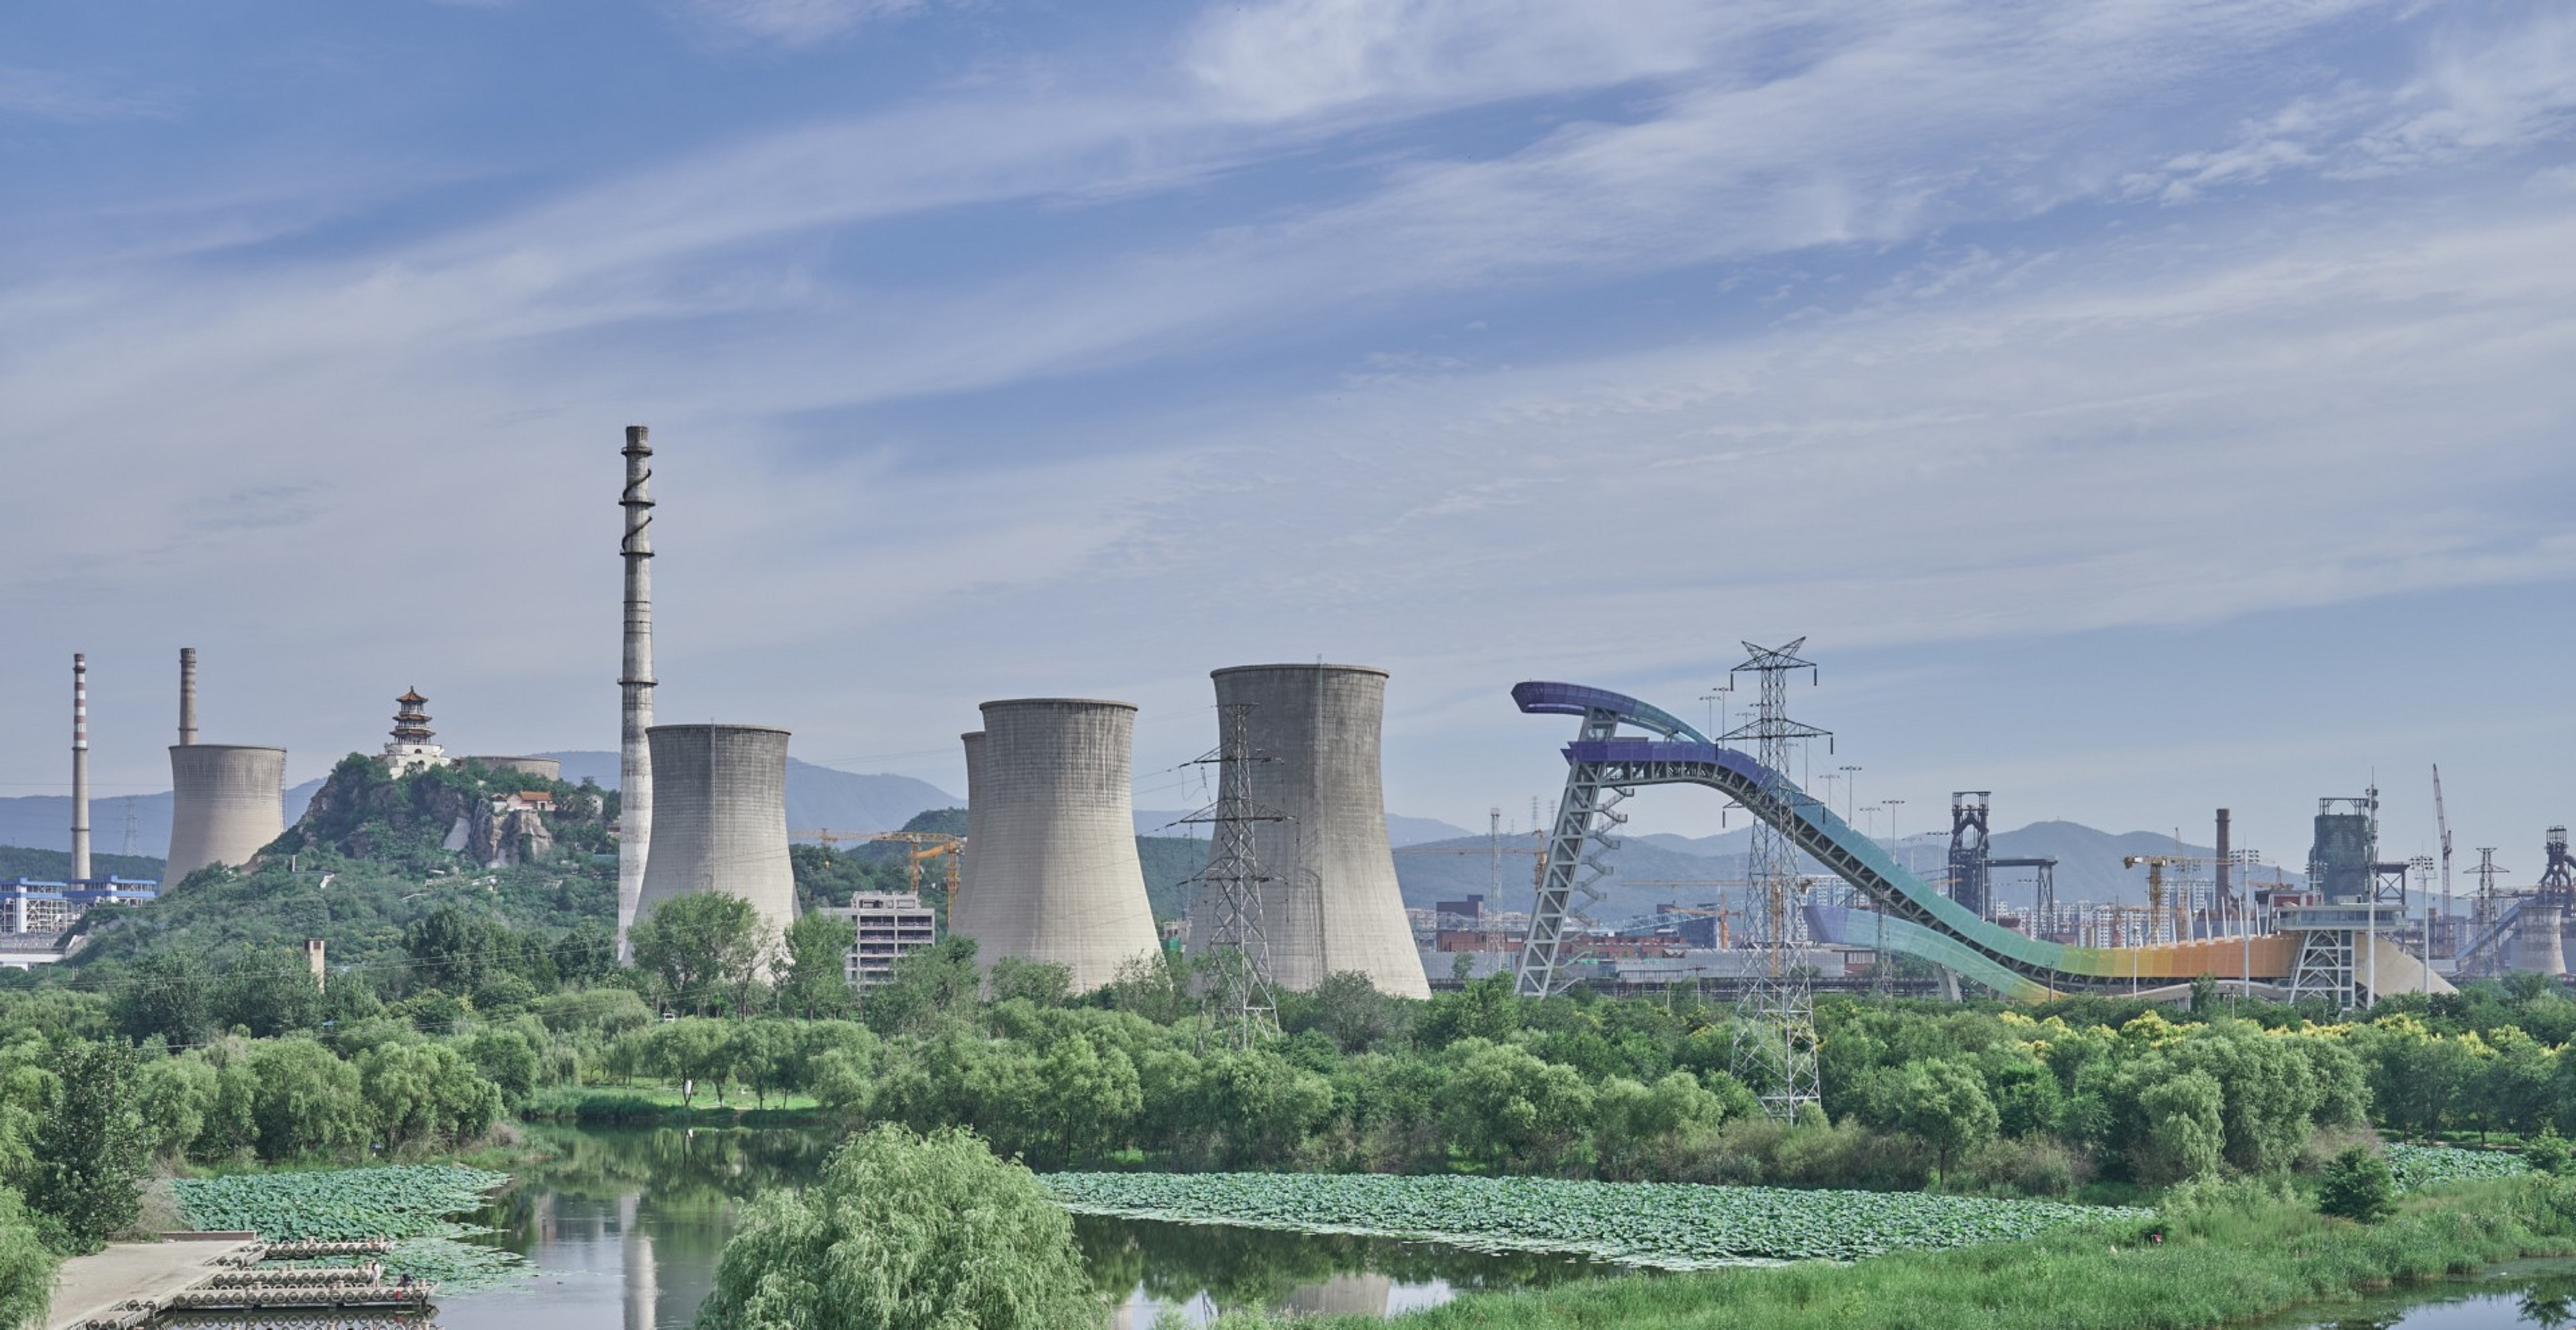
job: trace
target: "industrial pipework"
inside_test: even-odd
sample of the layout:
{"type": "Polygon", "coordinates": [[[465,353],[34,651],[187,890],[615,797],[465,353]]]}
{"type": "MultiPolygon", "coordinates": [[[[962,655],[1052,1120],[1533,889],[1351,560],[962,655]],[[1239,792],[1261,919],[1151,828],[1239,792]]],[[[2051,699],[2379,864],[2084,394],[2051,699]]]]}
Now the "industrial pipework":
{"type": "Polygon", "coordinates": [[[625,428],[626,481],[619,500],[625,516],[620,548],[624,569],[623,662],[621,673],[621,757],[616,946],[621,961],[631,958],[627,937],[642,907],[653,828],[653,754],[649,734],[654,721],[650,591],[651,511],[648,427],[637,425],[625,428]]]}
{"type": "Polygon", "coordinates": [[[1006,956],[1066,966],[1076,993],[1109,984],[1124,967],[1155,955],[1157,936],[1136,847],[1131,788],[1134,706],[1123,702],[1074,699],[1023,699],[982,703],[983,737],[967,736],[970,771],[969,838],[972,878],[950,913],[951,933],[976,939],[980,967],[1006,956]]]}
{"type": "MultiPolygon", "coordinates": [[[[1333,972],[1358,971],[1389,996],[1428,998],[1429,989],[1403,907],[1387,833],[1380,758],[1386,671],[1320,663],[1231,667],[1212,672],[1219,710],[1244,706],[1251,755],[1241,770],[1221,769],[1220,781],[1239,782],[1253,807],[1274,818],[1252,825],[1253,855],[1266,881],[1257,893],[1268,955],[1269,980],[1279,988],[1309,992],[1333,972]]],[[[1203,892],[1190,920],[1190,949],[1195,958],[1215,937],[1214,903],[1203,892]]]]}

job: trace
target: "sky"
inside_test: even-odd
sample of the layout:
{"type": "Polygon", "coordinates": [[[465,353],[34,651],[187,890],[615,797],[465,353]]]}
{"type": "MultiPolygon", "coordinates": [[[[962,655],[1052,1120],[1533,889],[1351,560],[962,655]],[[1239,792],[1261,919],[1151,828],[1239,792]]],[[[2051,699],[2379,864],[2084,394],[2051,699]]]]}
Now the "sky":
{"type": "MultiPolygon", "coordinates": [[[[2543,826],[2575,818],[2576,657],[2576,10],[2564,4],[2327,0],[1241,0],[1235,3],[979,0],[26,1],[0,41],[0,794],[62,790],[67,655],[90,655],[98,792],[166,789],[176,648],[203,653],[205,740],[285,744],[294,781],[383,741],[395,694],[419,687],[454,750],[514,752],[615,746],[622,427],[653,429],[660,717],[785,725],[804,760],[963,787],[956,741],[985,699],[1075,694],[1138,702],[1137,804],[1187,807],[1214,736],[1210,668],[1320,658],[1388,669],[1388,804],[1471,827],[1555,797],[1567,724],[1514,712],[1510,684],[1545,677],[1622,689],[1702,720],[1748,643],[1806,642],[1793,713],[1836,734],[1805,761],[1884,830],[1934,830],[1954,789],[1992,789],[1999,829],[2049,817],[2205,839],[2212,807],[2235,808],[2240,842],[2296,865],[2316,798],[2382,787],[2390,852],[2430,851],[2437,762],[2460,855],[2536,872],[2543,826]]],[[[1704,790],[1642,795],[1630,830],[1716,831],[1704,790]]]]}

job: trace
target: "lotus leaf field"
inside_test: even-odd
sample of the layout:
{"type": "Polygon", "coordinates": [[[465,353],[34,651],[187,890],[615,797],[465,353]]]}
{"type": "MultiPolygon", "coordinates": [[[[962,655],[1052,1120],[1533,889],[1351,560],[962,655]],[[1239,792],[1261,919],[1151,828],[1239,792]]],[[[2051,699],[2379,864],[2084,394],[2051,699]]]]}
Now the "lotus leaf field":
{"type": "Polygon", "coordinates": [[[251,1230],[272,1241],[395,1238],[394,1250],[381,1259],[389,1273],[434,1281],[451,1293],[489,1287],[510,1277],[519,1258],[511,1253],[461,1240],[486,1229],[457,1223],[450,1217],[481,1209],[490,1193],[509,1181],[509,1175],[453,1165],[419,1165],[175,1179],[171,1185],[181,1214],[198,1230],[251,1230]]]}
{"type": "Polygon", "coordinates": [[[1926,1194],[1447,1176],[1061,1173],[1043,1179],[1065,1207],[1077,1212],[1311,1232],[1334,1232],[1440,1241],[1477,1249],[1569,1252],[1633,1266],[1678,1269],[1809,1259],[1848,1261],[1906,1249],[1932,1249],[2023,1238],[2071,1224],[2145,1221],[2152,1211],[1926,1194]]]}
{"type": "Polygon", "coordinates": [[[2399,1190],[2405,1191],[2436,1183],[2466,1180],[2481,1180],[2518,1176],[2530,1170],[2522,1156],[2513,1153],[2443,1147],[2388,1144],[2382,1150],[2399,1190]]]}

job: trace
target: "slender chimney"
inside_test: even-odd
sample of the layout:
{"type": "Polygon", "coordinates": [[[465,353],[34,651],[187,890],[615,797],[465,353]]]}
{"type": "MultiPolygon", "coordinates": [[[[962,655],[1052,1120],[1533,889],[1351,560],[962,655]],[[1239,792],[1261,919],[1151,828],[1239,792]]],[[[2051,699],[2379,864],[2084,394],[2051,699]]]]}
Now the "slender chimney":
{"type": "Polygon", "coordinates": [[[625,431],[626,480],[620,502],[625,514],[621,553],[624,563],[623,666],[621,676],[621,797],[616,948],[622,961],[630,955],[628,937],[640,905],[650,846],[652,803],[651,752],[648,735],[654,719],[650,597],[651,511],[648,427],[634,424],[625,431]]]}
{"type": "Polygon", "coordinates": [[[181,682],[180,701],[179,744],[185,746],[197,743],[197,666],[196,648],[183,646],[180,653],[181,682]]]}
{"type": "Polygon", "coordinates": [[[325,939],[309,938],[303,942],[304,952],[310,976],[317,990],[325,988],[327,981],[327,943],[325,939]]]}
{"type": "Polygon", "coordinates": [[[2218,808],[2215,819],[2215,867],[2214,871],[2215,893],[2222,910],[2234,908],[2231,890],[2231,813],[2227,808],[2218,808]]]}
{"type": "Polygon", "coordinates": [[[73,660],[73,699],[71,864],[70,877],[76,882],[92,877],[90,809],[88,782],[88,745],[85,654],[75,653],[73,660]]]}

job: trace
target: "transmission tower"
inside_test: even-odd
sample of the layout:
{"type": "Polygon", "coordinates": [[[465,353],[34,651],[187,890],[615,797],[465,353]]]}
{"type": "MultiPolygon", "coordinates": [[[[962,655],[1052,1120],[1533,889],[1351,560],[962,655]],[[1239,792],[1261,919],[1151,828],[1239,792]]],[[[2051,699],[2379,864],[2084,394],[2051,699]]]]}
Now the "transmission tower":
{"type": "Polygon", "coordinates": [[[1241,1048],[1258,1042],[1277,1032],[1276,1006],[1262,906],[1263,895],[1278,879],[1263,873],[1256,851],[1253,829],[1257,823],[1286,821],[1285,815],[1257,806],[1249,795],[1252,763],[1268,760],[1251,748],[1248,704],[1221,706],[1219,748],[1198,761],[1219,766],[1218,794],[1214,804],[1183,821],[1212,828],[1209,861],[1195,879],[1202,897],[1213,902],[1202,956],[1213,977],[1207,993],[1230,1045],[1241,1048]]]}
{"type": "MultiPolygon", "coordinates": [[[[1754,818],[1747,869],[1755,899],[1749,925],[1765,956],[1740,997],[1734,1058],[1737,1077],[1758,1089],[1766,1110],[1775,1118],[1793,1118],[1800,1107],[1820,1100],[1811,978],[1795,954],[1807,935],[1799,898],[1802,886],[1797,846],[1767,816],[1754,818]]],[[[1722,737],[1729,742],[1752,742],[1774,799],[1784,803],[1798,797],[1787,775],[1796,745],[1830,732],[1790,719],[1785,702],[1787,675],[1805,669],[1814,677],[1815,665],[1797,655],[1804,638],[1775,649],[1744,642],[1749,658],[1729,673],[1758,675],[1758,699],[1752,719],[1722,737]]]]}

